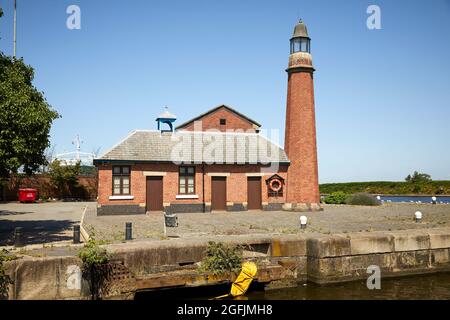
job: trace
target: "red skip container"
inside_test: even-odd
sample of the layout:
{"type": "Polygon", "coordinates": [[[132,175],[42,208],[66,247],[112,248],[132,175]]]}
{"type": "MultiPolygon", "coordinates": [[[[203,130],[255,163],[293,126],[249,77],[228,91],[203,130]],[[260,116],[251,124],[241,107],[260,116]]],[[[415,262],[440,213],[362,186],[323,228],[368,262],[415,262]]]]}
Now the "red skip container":
{"type": "Polygon", "coordinates": [[[35,202],[37,197],[37,191],[36,189],[28,188],[21,188],[23,189],[19,189],[18,195],[19,197],[19,201],[22,202],[35,202]]]}

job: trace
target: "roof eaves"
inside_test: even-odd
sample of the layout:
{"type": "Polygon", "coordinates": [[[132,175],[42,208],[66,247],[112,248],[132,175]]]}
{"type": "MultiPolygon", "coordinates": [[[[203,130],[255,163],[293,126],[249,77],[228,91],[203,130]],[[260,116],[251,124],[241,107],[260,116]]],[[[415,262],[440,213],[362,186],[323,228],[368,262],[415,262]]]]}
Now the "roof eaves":
{"type": "MultiPolygon", "coordinates": [[[[102,164],[107,163],[118,164],[143,163],[141,164],[149,163],[153,163],[155,164],[160,163],[167,164],[176,162],[169,160],[137,160],[115,159],[94,159],[94,164],[102,164]]],[[[223,163],[211,163],[207,161],[197,162],[199,161],[182,161],[181,164],[210,164],[233,165],[269,165],[272,163],[277,163],[281,165],[290,165],[290,160],[281,161],[277,162],[275,161],[268,163],[259,162],[255,163],[245,162],[223,163]]]]}

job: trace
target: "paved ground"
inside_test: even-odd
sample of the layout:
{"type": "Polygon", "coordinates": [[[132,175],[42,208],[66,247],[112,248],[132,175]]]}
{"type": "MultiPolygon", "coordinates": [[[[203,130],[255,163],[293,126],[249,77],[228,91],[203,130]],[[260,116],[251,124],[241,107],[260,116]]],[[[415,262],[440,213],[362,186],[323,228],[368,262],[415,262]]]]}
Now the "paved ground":
{"type": "MultiPolygon", "coordinates": [[[[314,213],[304,213],[309,219],[308,229],[304,230],[299,229],[299,219],[300,213],[279,211],[275,212],[244,212],[212,213],[190,213],[178,214],[179,226],[177,232],[180,237],[189,238],[218,235],[259,234],[289,234],[301,232],[326,234],[365,231],[396,230],[450,226],[450,205],[412,204],[401,204],[391,203],[378,207],[342,206],[326,205],[324,212],[314,213]],[[424,221],[418,224],[413,221],[414,212],[418,210],[424,214],[424,221]]],[[[45,244],[59,242],[60,245],[70,244],[72,239],[72,231],[73,225],[80,222],[82,212],[88,207],[83,225],[87,231],[95,234],[96,238],[111,242],[120,242],[124,240],[125,222],[133,222],[133,238],[159,240],[165,239],[163,224],[164,219],[162,214],[127,216],[105,216],[97,217],[95,212],[96,202],[57,202],[55,203],[27,204],[12,203],[0,204],[0,246],[12,245],[15,227],[23,227],[25,244],[45,244]]]]}
{"type": "MultiPolygon", "coordinates": [[[[177,231],[180,237],[187,238],[216,235],[259,234],[288,234],[301,232],[328,233],[342,233],[363,231],[400,230],[418,228],[428,228],[450,226],[450,205],[412,204],[400,204],[390,203],[377,207],[345,206],[326,205],[324,212],[314,213],[303,213],[309,218],[309,224],[307,230],[300,230],[299,225],[299,219],[300,213],[279,211],[275,212],[244,212],[212,213],[188,213],[178,214],[179,227],[177,231]],[[418,224],[413,221],[414,212],[420,210],[424,217],[423,222],[418,224]]],[[[84,222],[84,226],[88,232],[94,232],[97,239],[102,239],[108,242],[119,242],[124,240],[125,222],[133,222],[133,239],[153,239],[158,240],[165,239],[163,225],[164,218],[162,214],[131,216],[106,216],[96,217],[94,205],[87,210],[84,222]]]]}
{"type": "Polygon", "coordinates": [[[48,203],[22,204],[20,203],[0,203],[0,246],[11,245],[14,240],[14,229],[17,227],[23,227],[23,241],[26,245],[33,244],[49,243],[53,242],[62,241],[71,242],[73,233],[73,225],[80,222],[82,212],[88,204],[93,205],[93,203],[81,202],[50,202],[48,203]]]}

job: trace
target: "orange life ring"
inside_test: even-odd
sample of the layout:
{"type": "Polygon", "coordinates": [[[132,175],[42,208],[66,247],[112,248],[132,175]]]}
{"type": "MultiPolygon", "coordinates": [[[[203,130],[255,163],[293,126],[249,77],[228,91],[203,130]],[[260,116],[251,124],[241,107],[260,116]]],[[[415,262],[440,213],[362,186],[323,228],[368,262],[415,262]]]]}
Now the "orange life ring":
{"type": "Polygon", "coordinates": [[[282,186],[282,182],[277,178],[273,179],[272,179],[269,184],[270,189],[274,192],[277,192],[281,190],[282,186]],[[277,185],[274,185],[275,184],[277,185]]]}

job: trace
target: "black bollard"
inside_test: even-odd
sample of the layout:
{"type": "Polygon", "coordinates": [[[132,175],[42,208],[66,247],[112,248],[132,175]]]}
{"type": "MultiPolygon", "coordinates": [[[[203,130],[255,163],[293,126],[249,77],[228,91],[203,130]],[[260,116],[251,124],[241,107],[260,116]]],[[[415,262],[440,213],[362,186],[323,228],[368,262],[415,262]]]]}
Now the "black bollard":
{"type": "Polygon", "coordinates": [[[73,243],[75,244],[79,244],[80,242],[80,227],[79,225],[75,225],[73,228],[73,243]]]}
{"type": "Polygon", "coordinates": [[[22,227],[17,227],[15,228],[14,237],[14,246],[17,247],[21,247],[23,246],[22,237],[22,227]]]}
{"type": "Polygon", "coordinates": [[[132,224],[131,222],[127,222],[126,224],[125,233],[125,240],[132,240],[132,224]]]}

